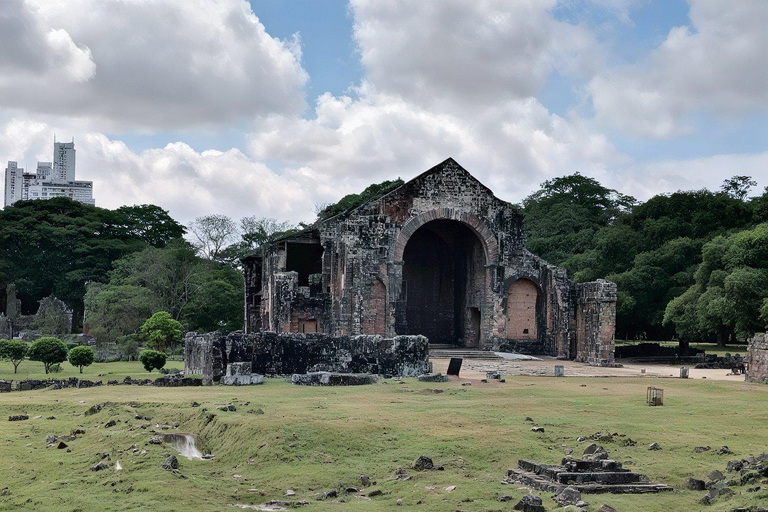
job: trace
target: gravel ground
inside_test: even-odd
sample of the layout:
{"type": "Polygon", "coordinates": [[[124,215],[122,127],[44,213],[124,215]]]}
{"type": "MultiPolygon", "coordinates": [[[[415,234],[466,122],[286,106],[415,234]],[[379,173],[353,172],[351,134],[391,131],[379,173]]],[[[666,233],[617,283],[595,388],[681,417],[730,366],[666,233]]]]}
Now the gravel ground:
{"type": "MultiPolygon", "coordinates": [[[[554,365],[564,365],[565,376],[598,377],[636,377],[640,378],[679,377],[679,366],[672,366],[653,364],[639,364],[628,362],[622,362],[623,367],[617,368],[597,367],[578,362],[558,360],[554,357],[540,356],[541,361],[512,361],[496,359],[492,360],[476,359],[464,359],[460,374],[461,380],[477,380],[484,379],[488,371],[499,371],[504,376],[554,376],[554,365]]],[[[696,379],[745,381],[744,375],[732,375],[728,369],[698,369],[690,368],[689,378],[696,379]]],[[[434,372],[446,373],[448,367],[449,359],[437,358],[431,358],[434,372]]]]}

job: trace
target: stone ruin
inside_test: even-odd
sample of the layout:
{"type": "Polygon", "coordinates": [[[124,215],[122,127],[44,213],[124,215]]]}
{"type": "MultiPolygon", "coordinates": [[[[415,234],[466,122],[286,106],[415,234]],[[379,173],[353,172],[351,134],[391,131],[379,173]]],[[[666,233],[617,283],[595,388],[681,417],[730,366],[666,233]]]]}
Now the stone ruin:
{"type": "Polygon", "coordinates": [[[16,296],[16,288],[14,284],[9,284],[6,289],[6,309],[5,313],[0,312],[0,338],[10,339],[22,335],[26,332],[33,332],[52,335],[68,335],[72,333],[73,311],[61,300],[52,295],[40,300],[38,310],[34,315],[21,315],[21,302],[16,296]]]}
{"type": "Polygon", "coordinates": [[[746,381],[768,383],[768,333],[759,333],[752,338],[749,343],[747,360],[746,365],[746,381]]]}
{"type": "Polygon", "coordinates": [[[663,484],[651,483],[646,476],[624,468],[621,463],[610,459],[607,451],[593,443],[585,449],[582,459],[577,459],[570,456],[564,457],[559,465],[543,464],[528,460],[519,460],[517,468],[508,469],[505,483],[519,483],[538,490],[559,493],[566,488],[571,488],[583,493],[613,493],[620,494],[653,493],[673,490],[670,486],[663,484]]]}
{"type": "Polygon", "coordinates": [[[324,337],[308,338],[318,342],[367,335],[395,341],[401,336],[425,336],[430,343],[476,349],[551,355],[597,365],[614,365],[614,338],[617,290],[614,283],[603,280],[577,284],[568,279],[566,272],[527,251],[523,217],[516,206],[501,200],[451,158],[446,160],[414,179],[355,208],[319,222],[304,231],[277,240],[243,260],[245,276],[245,333],[255,337],[266,331],[281,333],[324,333],[324,337]]]}
{"type": "Polygon", "coordinates": [[[184,346],[185,375],[199,374],[208,383],[229,382],[240,371],[254,372],[259,375],[279,376],[320,372],[347,374],[365,373],[409,377],[413,377],[426,373],[429,368],[428,341],[422,336],[398,336],[388,339],[381,336],[331,336],[319,333],[312,334],[292,333],[279,334],[268,332],[247,334],[239,331],[227,334],[215,333],[201,334],[192,331],[186,335],[184,346]],[[248,367],[237,363],[247,363],[248,367]]]}
{"type": "Polygon", "coordinates": [[[265,376],[252,373],[251,369],[252,365],[250,362],[229,363],[226,368],[226,375],[221,378],[220,382],[225,385],[248,385],[263,384],[265,376]]]}

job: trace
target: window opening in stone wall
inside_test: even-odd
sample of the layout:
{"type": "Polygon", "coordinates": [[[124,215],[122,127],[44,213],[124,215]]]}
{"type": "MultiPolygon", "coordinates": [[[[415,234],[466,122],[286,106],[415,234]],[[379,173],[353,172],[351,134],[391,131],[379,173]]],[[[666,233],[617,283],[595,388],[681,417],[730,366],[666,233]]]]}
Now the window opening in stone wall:
{"type": "Polygon", "coordinates": [[[286,245],[286,271],[294,271],[298,273],[298,286],[309,286],[309,276],[313,274],[320,274],[322,271],[322,262],[323,248],[321,244],[317,243],[296,243],[288,242],[286,245]]]}

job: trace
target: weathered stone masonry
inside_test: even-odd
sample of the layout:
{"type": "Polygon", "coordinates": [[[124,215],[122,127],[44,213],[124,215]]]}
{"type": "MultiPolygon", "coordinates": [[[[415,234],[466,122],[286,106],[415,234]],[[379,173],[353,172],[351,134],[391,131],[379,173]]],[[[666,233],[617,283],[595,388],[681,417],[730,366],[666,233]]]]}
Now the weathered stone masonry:
{"type": "Polygon", "coordinates": [[[263,375],[288,375],[298,373],[326,371],[330,372],[386,374],[397,376],[413,377],[428,372],[428,341],[422,336],[399,336],[389,339],[376,335],[346,336],[335,337],[320,333],[309,334],[264,332],[247,334],[237,331],[226,335],[219,333],[200,334],[193,332],[186,334],[184,347],[185,375],[200,374],[208,382],[219,382],[225,375],[228,364],[245,362],[250,363],[252,372],[263,375]]]}
{"type": "Polygon", "coordinates": [[[758,333],[750,341],[748,351],[746,380],[754,382],[759,382],[768,383],[768,333],[758,333]]]}
{"type": "Polygon", "coordinates": [[[509,350],[550,355],[597,364],[613,364],[616,286],[606,280],[576,285],[569,280],[565,271],[527,252],[523,218],[515,206],[501,200],[453,160],[449,159],[383,196],[320,223],[301,233],[278,240],[260,254],[245,258],[246,332],[320,332],[335,336],[358,335],[425,335],[431,342],[487,350],[509,350]]]}

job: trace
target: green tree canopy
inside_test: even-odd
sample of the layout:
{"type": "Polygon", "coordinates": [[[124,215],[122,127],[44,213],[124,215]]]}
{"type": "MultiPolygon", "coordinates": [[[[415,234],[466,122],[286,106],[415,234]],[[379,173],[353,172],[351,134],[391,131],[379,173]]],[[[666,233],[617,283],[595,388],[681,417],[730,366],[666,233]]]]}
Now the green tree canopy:
{"type": "Polygon", "coordinates": [[[11,361],[14,367],[14,373],[17,373],[17,368],[26,356],[28,352],[28,344],[20,340],[14,340],[0,339],[0,359],[7,359],[11,361]]]}
{"type": "Polygon", "coordinates": [[[141,335],[148,347],[160,351],[173,351],[174,347],[182,342],[183,331],[183,327],[181,323],[173,319],[168,312],[161,311],[152,315],[141,327],[141,335]]]}
{"type": "Polygon", "coordinates": [[[86,321],[92,335],[100,341],[116,341],[123,337],[137,333],[143,321],[157,311],[167,311],[173,319],[182,323],[185,330],[193,330],[207,332],[215,330],[231,331],[242,328],[243,317],[242,298],[243,277],[241,273],[226,265],[198,257],[190,246],[182,241],[174,241],[163,249],[149,248],[116,261],[108,283],[90,283],[86,300],[86,321]]]}
{"type": "Polygon", "coordinates": [[[45,373],[48,374],[52,365],[58,364],[67,360],[67,348],[63,341],[54,337],[41,337],[31,344],[28,353],[28,357],[30,360],[42,362],[45,368],[45,373]]]}
{"type": "Polygon", "coordinates": [[[143,366],[148,372],[152,372],[153,369],[160,369],[164,367],[166,363],[167,357],[164,352],[153,350],[144,350],[139,354],[139,359],[143,366]]]}
{"type": "Polygon", "coordinates": [[[24,314],[35,314],[38,300],[53,294],[74,310],[75,321],[79,322],[82,316],[86,282],[106,282],[113,261],[145,248],[149,242],[163,246],[177,234],[183,233],[183,227],[173,221],[159,208],[150,206],[126,207],[113,211],[77,202],[67,198],[60,197],[42,201],[20,201],[0,212],[0,288],[5,288],[7,284],[15,283],[18,296],[21,300],[24,314]]]}
{"type": "Polygon", "coordinates": [[[68,359],[71,365],[79,367],[79,371],[82,375],[83,367],[91,365],[94,361],[94,351],[91,347],[83,346],[73,347],[69,352],[68,359]]]}
{"type": "Polygon", "coordinates": [[[637,201],[633,198],[605,187],[592,178],[576,173],[572,175],[548,180],[541,184],[541,189],[527,197],[523,202],[525,221],[528,234],[528,250],[554,264],[563,265],[570,258],[586,251],[594,246],[596,234],[600,228],[610,225],[618,218],[627,213],[637,201]]]}
{"type": "Polygon", "coordinates": [[[681,338],[690,340],[700,337],[715,336],[720,344],[724,344],[728,338],[746,338],[768,327],[768,249],[768,223],[762,223],[751,229],[717,237],[705,244],[702,250],[702,261],[695,271],[694,284],[668,303],[663,322],[674,325],[681,338]]]}

